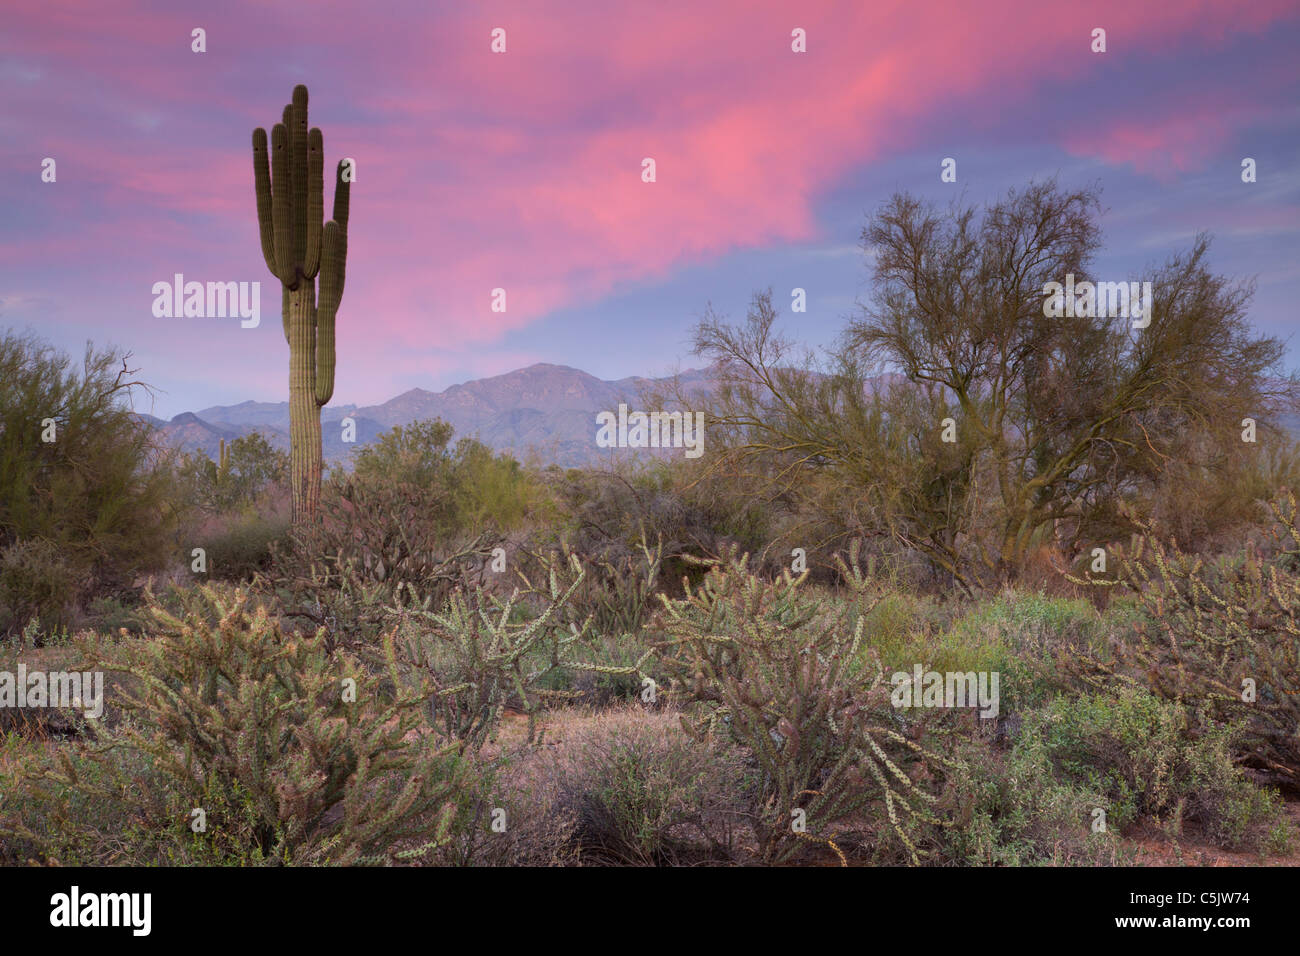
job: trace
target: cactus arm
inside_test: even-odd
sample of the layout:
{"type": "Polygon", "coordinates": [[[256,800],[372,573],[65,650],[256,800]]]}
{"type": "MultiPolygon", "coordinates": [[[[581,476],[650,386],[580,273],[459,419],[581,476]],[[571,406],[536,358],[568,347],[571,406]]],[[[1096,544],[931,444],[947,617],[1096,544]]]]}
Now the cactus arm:
{"type": "MultiPolygon", "coordinates": [[[[294,186],[294,125],[293,106],[291,102],[284,107],[281,121],[286,131],[286,163],[283,187],[288,196],[286,227],[288,239],[288,274],[282,279],[292,291],[298,289],[298,279],[295,272],[297,261],[294,255],[294,225],[295,219],[293,206],[295,193],[294,186]]],[[[273,196],[280,188],[278,180],[273,183],[273,196]]]]}
{"type": "Polygon", "coordinates": [[[309,180],[308,175],[309,164],[308,149],[309,136],[307,112],[308,98],[306,86],[299,85],[294,89],[292,106],[293,124],[290,128],[290,159],[292,203],[293,255],[295,268],[300,269],[305,265],[306,260],[309,180]]]}
{"type": "Polygon", "coordinates": [[[293,163],[293,139],[294,123],[293,106],[291,102],[284,107],[281,122],[287,132],[287,154],[289,161],[286,173],[285,186],[289,193],[291,207],[292,205],[294,193],[292,184],[294,168],[293,163]]]}
{"type": "Polygon", "coordinates": [[[335,320],[342,293],[345,275],[346,235],[337,222],[331,221],[324,225],[320,269],[320,292],[317,314],[315,397],[318,405],[324,406],[332,397],[334,386],[336,361],[335,338],[335,320]]]}
{"type": "Polygon", "coordinates": [[[341,160],[336,171],[336,182],[333,212],[333,220],[338,223],[341,230],[346,234],[350,209],[350,182],[344,180],[343,175],[344,164],[341,160]]]}
{"type": "Polygon", "coordinates": [[[323,140],[320,128],[314,128],[310,131],[308,145],[308,204],[306,224],[306,253],[304,263],[304,275],[309,279],[314,279],[318,272],[321,255],[321,235],[323,219],[323,140]]]}
{"type": "Polygon", "coordinates": [[[291,343],[290,336],[290,293],[288,287],[281,283],[282,297],[282,322],[286,343],[291,343]]]}
{"type": "Polygon", "coordinates": [[[254,172],[258,222],[262,249],[266,264],[271,273],[279,277],[275,255],[272,208],[273,204],[266,131],[259,127],[253,132],[254,172]]]}
{"type": "Polygon", "coordinates": [[[284,124],[277,124],[272,131],[272,199],[274,246],[277,268],[275,272],[287,288],[295,284],[294,269],[292,261],[292,239],[290,217],[290,207],[288,133],[284,124]]]}

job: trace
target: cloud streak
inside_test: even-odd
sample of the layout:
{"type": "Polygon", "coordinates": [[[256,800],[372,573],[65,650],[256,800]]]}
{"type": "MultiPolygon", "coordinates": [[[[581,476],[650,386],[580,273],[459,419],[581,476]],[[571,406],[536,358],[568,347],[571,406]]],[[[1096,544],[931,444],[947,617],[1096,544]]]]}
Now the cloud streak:
{"type": "MultiPolygon", "coordinates": [[[[491,8],[398,3],[377,14],[368,6],[337,3],[302,4],[229,3],[215,11],[139,1],[106,8],[50,0],[9,15],[0,80],[6,98],[3,201],[16,214],[0,231],[5,267],[77,308],[108,308],[122,340],[157,333],[148,309],[148,283],[178,271],[206,278],[269,280],[257,249],[249,142],[252,126],[274,123],[295,81],[312,90],[312,118],[324,131],[328,167],[345,154],[357,159],[346,295],[339,319],[339,345],[365,364],[339,363],[353,376],[414,372],[434,351],[482,348],[549,313],[739,250],[791,243],[842,243],[851,237],[824,235],[813,212],[818,199],[871,164],[918,149],[939,149],[933,161],[994,137],[1016,110],[1035,118],[1024,135],[1050,137],[1063,151],[1159,178],[1206,168],[1219,144],[1286,107],[1266,90],[1254,90],[1245,107],[1231,76],[1206,77],[1200,60],[1298,15],[1293,3],[1094,4],[1084,16],[1030,0],[989,5],[894,3],[670,3],[639,6],[496,4],[491,8]],[[1140,71],[1148,58],[1177,70],[1150,98],[1135,92],[1118,110],[1087,95],[1111,71],[1140,71]],[[40,185],[35,170],[47,154],[59,161],[59,184],[40,185]],[[1109,53],[1093,56],[1087,46],[1094,25],[1108,29],[1109,53]],[[790,53],[790,30],[798,25],[808,33],[808,54],[790,53]],[[490,53],[489,30],[507,28],[509,53],[490,53]],[[209,53],[190,53],[189,31],[207,28],[209,53]],[[507,289],[508,312],[490,312],[491,290],[507,289]],[[658,182],[640,182],[641,160],[656,159],[658,182]],[[67,289],[65,277],[73,262],[80,289],[67,289]],[[1218,89],[1208,100],[1196,77],[1218,89]]],[[[1293,78],[1294,71],[1279,63],[1260,64],[1293,78]]],[[[212,335],[196,326],[179,337],[212,335]]]]}

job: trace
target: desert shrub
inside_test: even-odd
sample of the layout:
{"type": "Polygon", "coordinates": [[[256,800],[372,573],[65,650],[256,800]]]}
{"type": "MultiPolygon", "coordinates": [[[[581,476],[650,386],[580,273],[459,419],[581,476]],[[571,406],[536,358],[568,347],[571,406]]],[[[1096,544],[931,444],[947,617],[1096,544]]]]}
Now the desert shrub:
{"type": "Polygon", "coordinates": [[[647,691],[646,680],[652,681],[656,687],[664,679],[653,653],[653,637],[645,632],[600,634],[589,630],[575,643],[574,656],[591,667],[558,669],[538,682],[548,689],[570,692],[574,703],[595,707],[606,706],[616,701],[631,701],[640,699],[647,691]]]}
{"type": "Polygon", "coordinates": [[[555,509],[547,491],[535,477],[510,455],[496,452],[475,439],[461,438],[452,452],[448,480],[453,490],[454,528],[464,534],[474,534],[489,530],[501,533],[520,528],[536,521],[553,523],[555,509]]]}
{"type": "Polygon", "coordinates": [[[423,590],[438,588],[445,593],[463,580],[466,562],[476,558],[482,565],[495,538],[485,533],[471,538],[439,534],[432,522],[426,524],[423,510],[430,496],[426,488],[382,482],[364,484],[335,476],[326,484],[315,520],[292,529],[288,548],[277,549],[273,570],[274,579],[285,582],[319,573],[333,582],[350,573],[369,581],[414,584],[423,590]]]}
{"type": "Polygon", "coordinates": [[[514,737],[484,751],[474,778],[471,806],[456,816],[449,843],[437,851],[440,860],[457,865],[567,865],[625,863],[691,863],[741,860],[746,849],[737,839],[736,819],[747,810],[750,783],[741,753],[721,741],[697,742],[684,733],[673,711],[630,706],[599,711],[571,706],[546,713],[544,745],[530,747],[514,737]],[[493,829],[493,817],[505,824],[493,829]]]}
{"type": "Polygon", "coordinates": [[[557,575],[551,573],[542,595],[547,603],[536,616],[523,614],[519,588],[504,599],[482,588],[469,593],[454,591],[443,610],[436,610],[429,602],[408,604],[400,610],[401,620],[394,629],[398,659],[404,667],[432,682],[436,719],[447,737],[463,742],[468,752],[478,752],[491,735],[508,703],[528,715],[528,743],[535,739],[537,717],[547,699],[571,696],[571,692],[555,689],[550,677],[559,670],[636,675],[643,660],[624,668],[583,661],[577,654],[588,631],[589,620],[580,627],[566,622],[566,606],[581,586],[587,573],[576,557],[571,555],[567,587],[563,587],[557,575]]]}
{"type": "Polygon", "coordinates": [[[447,838],[463,767],[456,745],[437,747],[427,725],[428,697],[388,673],[386,683],[345,653],[326,654],[320,640],[285,635],[263,606],[251,606],[246,593],[206,585],[188,594],[182,617],[154,605],[155,624],[148,640],[110,646],[88,634],[82,640],[88,668],[130,675],[138,684],[119,701],[126,716],[115,729],[89,725],[94,741],[71,757],[67,751],[14,768],[4,786],[21,795],[21,812],[4,820],[0,831],[40,858],[65,862],[276,864],[391,862],[418,857],[447,838]],[[199,828],[195,808],[207,816],[199,828]]]}
{"type": "Polygon", "coordinates": [[[562,590],[574,582],[574,568],[582,567],[582,579],[561,611],[562,621],[573,626],[587,626],[592,634],[603,636],[637,633],[653,608],[660,581],[662,562],[662,541],[651,548],[643,534],[638,544],[638,553],[604,558],[580,555],[563,539],[557,549],[529,552],[527,564],[516,572],[526,592],[545,598],[545,588],[540,584],[554,577],[562,590]]]}
{"type": "Polygon", "coordinates": [[[219,461],[214,461],[203,451],[182,455],[177,462],[177,475],[185,497],[200,510],[209,514],[225,514],[254,510],[274,492],[287,490],[290,461],[288,453],[275,448],[259,433],[254,432],[233,439],[227,446],[222,440],[219,461]]]}
{"type": "Polygon", "coordinates": [[[522,522],[536,508],[542,508],[542,495],[530,477],[508,456],[494,454],[468,438],[448,450],[452,427],[438,420],[391,429],[376,444],[357,450],[352,475],[337,469],[325,483],[316,519],[292,529],[288,547],[277,548],[268,580],[286,592],[285,601],[294,606],[314,605],[321,589],[336,587],[348,576],[367,583],[382,582],[392,587],[413,586],[440,606],[454,588],[484,573],[492,547],[502,542],[502,533],[522,522]]]}
{"type": "Polygon", "coordinates": [[[121,596],[106,595],[92,599],[87,605],[85,613],[85,626],[105,634],[116,635],[124,629],[130,634],[140,634],[147,624],[147,615],[134,597],[125,599],[121,596]]]}
{"type": "Polygon", "coordinates": [[[431,533],[444,539],[490,530],[503,531],[517,527],[546,504],[540,487],[512,456],[496,453],[475,439],[463,438],[451,447],[452,426],[437,419],[394,427],[373,443],[355,451],[351,486],[372,488],[395,487],[417,495],[423,508],[420,521],[431,533]]]}
{"type": "Polygon", "coordinates": [[[1159,696],[1205,710],[1222,722],[1244,719],[1243,758],[1279,776],[1289,787],[1300,787],[1300,569],[1300,538],[1295,497],[1288,491],[1270,502],[1276,525],[1271,530],[1274,553],[1266,558],[1251,550],[1229,561],[1209,562],[1159,541],[1149,524],[1129,554],[1119,553],[1115,580],[1087,579],[1100,587],[1121,584],[1135,594],[1143,613],[1132,638],[1115,644],[1116,664],[1084,657],[1075,662],[1084,679],[1099,685],[1141,681],[1159,696]]]}
{"type": "Polygon", "coordinates": [[[1238,728],[1222,725],[1192,727],[1186,709],[1133,687],[1114,695],[1061,696],[1047,704],[1042,711],[1028,715],[1022,731],[1025,738],[1039,738],[1059,777],[1104,796],[1108,825],[1120,830],[1141,819],[1172,823],[1176,828],[1187,822],[1201,826],[1209,837],[1224,847],[1258,849],[1267,844],[1283,817],[1277,794],[1256,788],[1233,763],[1230,746],[1238,728]]]}
{"type": "Polygon", "coordinates": [[[896,590],[886,590],[864,615],[864,641],[867,647],[876,649],[886,665],[893,663],[889,652],[912,635],[928,633],[931,622],[924,599],[912,594],[896,590]]]}
{"type": "Polygon", "coordinates": [[[585,861],[637,865],[666,865],[709,858],[728,859],[732,854],[731,831],[743,812],[746,770],[740,752],[720,738],[694,738],[664,716],[651,717],[638,706],[598,714],[566,739],[563,755],[552,763],[556,810],[573,821],[572,837],[585,861]]]}
{"type": "Polygon", "coordinates": [[[1072,685],[1068,675],[1062,672],[1060,660],[1102,648],[1105,627],[1101,616],[1086,600],[1009,590],[973,606],[939,637],[930,650],[934,669],[942,671],[999,671],[1003,710],[1013,711],[1036,705],[1072,685]]]}
{"type": "Polygon", "coordinates": [[[1092,865],[1114,865],[1119,854],[1116,830],[1094,828],[1094,810],[1107,807],[1108,800],[1100,793],[1057,777],[1043,738],[1029,732],[1021,735],[1009,753],[1003,753],[973,739],[958,748],[963,765],[955,772],[950,797],[955,824],[937,835],[940,857],[962,866],[1092,865]]]}
{"type": "Polygon", "coordinates": [[[983,605],[976,605],[974,610],[959,618],[948,628],[905,626],[906,617],[898,622],[902,627],[894,632],[892,640],[886,633],[880,636],[880,650],[885,663],[891,668],[909,671],[919,662],[925,670],[954,671],[997,671],[1002,669],[1008,655],[1006,640],[1001,627],[983,622],[972,627],[971,616],[980,615],[983,605]]]}
{"type": "Polygon", "coordinates": [[[456,810],[444,837],[425,860],[428,865],[449,866],[546,866],[567,865],[577,862],[572,823],[555,805],[553,787],[539,784],[538,779],[548,775],[554,744],[549,742],[544,747],[513,741],[490,752],[467,755],[465,783],[457,794],[456,810]]]}
{"type": "Polygon", "coordinates": [[[1152,491],[1151,500],[1144,510],[1150,521],[1185,550],[1204,554],[1237,547],[1261,524],[1261,504],[1274,496],[1279,488],[1300,488],[1300,442],[1266,419],[1262,421],[1259,444],[1236,443],[1214,462],[1214,467],[1199,466],[1193,461],[1176,458],[1168,463],[1152,491]]]}
{"type": "MultiPolygon", "coordinates": [[[[58,751],[59,771],[78,780],[77,786],[66,787],[38,778],[55,765],[45,739],[13,732],[0,740],[0,832],[0,863],[11,865],[40,863],[70,865],[133,862],[135,858],[128,847],[156,842],[156,836],[143,832],[134,817],[134,805],[130,800],[101,798],[118,780],[117,774],[97,762],[83,745],[67,744],[58,751]],[[123,842],[115,854],[109,846],[115,839],[123,842]]],[[[138,758],[123,754],[121,764],[131,764],[142,777],[148,770],[138,758]]]]}
{"type": "Polygon", "coordinates": [[[564,533],[575,550],[598,561],[618,562],[639,556],[639,542],[657,541],[668,577],[664,584],[674,588],[683,573],[697,573],[698,567],[681,562],[683,556],[714,557],[733,544],[757,554],[775,540],[774,502],[757,499],[739,476],[723,474],[705,467],[702,460],[677,459],[642,462],[620,461],[603,470],[590,468],[551,472],[548,478],[564,520],[564,533]]]}
{"type": "Polygon", "coordinates": [[[1005,645],[1015,651],[1056,646],[1088,647],[1098,643],[1101,632],[1101,620],[1096,610],[1086,600],[1045,595],[1033,592],[1008,590],[991,599],[972,606],[970,610],[955,622],[949,632],[957,643],[974,642],[991,634],[997,635],[1005,645]]]}
{"type": "MultiPolygon", "coordinates": [[[[682,723],[695,735],[721,731],[751,752],[758,778],[752,824],[760,858],[769,863],[791,859],[810,842],[828,846],[838,854],[837,829],[848,826],[865,805],[882,801],[894,830],[916,863],[920,856],[899,818],[918,818],[940,825],[932,807],[938,798],[914,782],[902,765],[920,761],[939,774],[951,762],[900,733],[878,665],[865,667],[861,653],[863,625],[860,615],[851,631],[844,630],[825,600],[799,593],[806,576],[794,578],[787,571],[778,582],[768,583],[749,570],[746,557],[732,553],[725,562],[713,563],[701,589],[689,589],[684,600],[664,599],[667,637],[655,645],[672,680],[671,692],[694,703],[699,713],[682,723]]],[[[854,594],[861,595],[873,586],[859,571],[856,547],[841,572],[854,594]]]]}
{"type": "Polygon", "coordinates": [[[357,450],[352,474],[336,469],[324,485],[315,520],[292,528],[287,545],[278,547],[262,584],[274,590],[286,607],[319,623],[348,617],[348,607],[330,609],[328,594],[348,587],[387,590],[380,603],[393,603],[403,589],[412,588],[439,609],[455,587],[466,587],[485,578],[493,548],[504,542],[503,534],[548,507],[540,486],[508,456],[496,454],[471,439],[463,439],[449,450],[452,427],[438,420],[391,429],[376,444],[357,450]]]}
{"type": "Polygon", "coordinates": [[[54,547],[82,593],[131,585],[136,574],[162,567],[171,551],[170,533],[176,523],[178,507],[172,472],[150,426],[132,412],[130,402],[137,385],[126,363],[127,356],[115,350],[96,350],[89,345],[79,369],[68,357],[32,337],[0,332],[0,475],[0,547],[39,539],[54,547]],[[54,441],[44,441],[51,428],[54,441]]]}
{"type": "Polygon", "coordinates": [[[207,571],[212,578],[231,581],[245,581],[269,568],[273,559],[275,545],[286,545],[290,527],[288,519],[262,516],[255,513],[246,513],[227,518],[217,530],[198,539],[198,545],[205,550],[207,571]]]}
{"type": "Polygon", "coordinates": [[[325,487],[316,521],[289,528],[287,542],[272,541],[270,566],[254,582],[258,590],[275,597],[287,617],[324,630],[327,641],[357,647],[376,643],[391,606],[402,601],[404,594],[416,595],[425,605],[440,609],[455,589],[473,586],[475,575],[482,576],[494,540],[485,535],[459,544],[429,541],[414,510],[385,511],[389,491],[351,490],[352,502],[336,497],[337,488],[325,487]]]}
{"type": "Polygon", "coordinates": [[[319,635],[328,650],[342,645],[356,653],[380,645],[402,582],[374,581],[352,563],[331,567],[324,563],[313,563],[296,577],[285,577],[277,544],[272,543],[272,570],[265,574],[258,572],[250,586],[263,600],[276,608],[286,627],[319,635]]]}
{"type": "Polygon", "coordinates": [[[42,538],[12,543],[0,550],[0,633],[21,634],[34,619],[40,632],[48,635],[66,627],[70,623],[73,605],[79,592],[80,576],[56,545],[42,538]]]}

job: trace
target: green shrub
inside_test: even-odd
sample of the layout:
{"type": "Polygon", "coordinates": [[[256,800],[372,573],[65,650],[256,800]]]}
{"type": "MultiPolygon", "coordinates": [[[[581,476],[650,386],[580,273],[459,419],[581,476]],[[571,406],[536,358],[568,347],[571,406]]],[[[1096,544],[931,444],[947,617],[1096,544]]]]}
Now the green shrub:
{"type": "Polygon", "coordinates": [[[683,575],[700,575],[700,567],[682,562],[682,555],[702,556],[717,553],[735,543],[755,554],[773,542],[774,502],[753,495],[753,487],[740,476],[722,474],[706,466],[704,459],[674,458],[670,460],[616,460],[605,468],[554,470],[547,477],[564,519],[563,533],[578,552],[612,562],[620,562],[629,556],[638,561],[638,542],[649,540],[659,543],[667,576],[663,586],[676,588],[683,575]]]}
{"type": "Polygon", "coordinates": [[[227,447],[223,438],[219,462],[214,461],[203,451],[182,455],[177,464],[177,474],[185,498],[207,514],[247,513],[263,502],[275,491],[287,491],[290,462],[289,454],[275,448],[258,432],[234,438],[227,447]]]}
{"type": "Polygon", "coordinates": [[[1038,705],[1071,685],[1059,664],[1060,659],[1101,647],[1105,629],[1101,616],[1087,601],[1032,592],[1007,592],[974,606],[943,633],[932,649],[933,669],[941,671],[998,671],[1001,675],[1001,708],[1006,714],[1038,705]]]}
{"type": "Polygon", "coordinates": [[[1228,560],[1209,562],[1162,543],[1148,524],[1129,554],[1118,554],[1116,579],[1088,581],[1104,588],[1121,584],[1134,594],[1142,609],[1133,637],[1115,644],[1116,664],[1086,656],[1074,661],[1074,670],[1097,687],[1139,681],[1159,696],[1205,710],[1221,722],[1245,720],[1239,753],[1254,766],[1274,774],[1293,789],[1300,789],[1300,531],[1296,498],[1288,490],[1269,503],[1275,520],[1269,531],[1274,554],[1266,557],[1252,550],[1228,560]]]}
{"type": "Polygon", "coordinates": [[[1061,696],[1027,718],[1022,731],[1025,738],[1039,738],[1060,777],[1106,796],[1108,824],[1120,830],[1143,818],[1172,825],[1176,830],[1185,822],[1199,825],[1216,844],[1229,848],[1259,849],[1266,845],[1281,818],[1281,804],[1276,794],[1256,788],[1232,762],[1232,745],[1241,728],[1223,725],[1191,726],[1187,711],[1175,702],[1162,700],[1142,690],[1127,688],[1115,695],[1061,696]]]}
{"type": "Polygon", "coordinates": [[[555,761],[556,810],[573,821],[572,839],[579,845],[583,858],[596,862],[641,865],[661,865],[730,857],[729,832],[744,810],[745,772],[740,753],[720,739],[697,739],[664,720],[648,720],[644,711],[633,707],[596,716],[565,742],[563,757],[555,761]]]}
{"type": "Polygon", "coordinates": [[[547,503],[541,489],[510,455],[496,453],[475,439],[463,438],[451,447],[452,426],[436,418],[393,427],[372,444],[359,448],[354,454],[354,469],[349,481],[341,475],[334,476],[344,485],[344,498],[353,499],[345,492],[362,488],[392,498],[419,504],[421,526],[437,540],[514,529],[547,503]]]}
{"type": "Polygon", "coordinates": [[[1114,828],[1094,828],[1096,809],[1104,810],[1108,802],[1104,796],[1083,786],[1058,779],[1042,738],[1025,732],[1009,753],[1002,754],[981,741],[967,740],[958,750],[964,766],[955,773],[950,797],[956,823],[939,834],[943,858],[962,866],[1113,865],[1120,854],[1114,828]]]}
{"type": "Polygon", "coordinates": [[[0,507],[0,547],[41,539],[54,547],[82,591],[129,587],[137,575],[163,567],[172,551],[171,536],[180,508],[168,454],[161,453],[155,431],[132,411],[130,399],[137,385],[121,351],[88,347],[80,363],[32,337],[0,331],[0,507]]]}
{"type": "Polygon", "coordinates": [[[226,519],[223,528],[200,539],[198,543],[205,551],[207,571],[211,578],[237,582],[250,580],[257,573],[266,571],[272,563],[275,545],[283,546],[287,543],[290,526],[289,521],[283,518],[270,518],[255,514],[245,514],[226,519]]]}
{"type": "Polygon", "coordinates": [[[981,602],[953,624],[950,634],[959,641],[975,640],[995,633],[1002,643],[1013,652],[1041,649],[1048,646],[1091,646],[1100,639],[1102,629],[1100,615],[1086,600],[1052,596],[1034,592],[1005,592],[990,600],[981,602]]]}
{"type": "Polygon", "coordinates": [[[109,595],[93,598],[88,604],[85,613],[85,624],[90,628],[109,635],[118,635],[123,628],[130,634],[138,635],[143,631],[148,621],[148,616],[140,607],[124,602],[120,597],[109,595]]]}
{"type": "Polygon", "coordinates": [[[81,640],[87,668],[130,675],[139,689],[121,692],[125,718],[113,729],[90,723],[92,743],[11,767],[1,788],[17,796],[0,821],[0,835],[19,842],[23,855],[69,863],[214,864],[250,865],[393,862],[418,857],[446,841],[464,768],[456,746],[437,747],[428,725],[427,687],[409,693],[391,671],[384,682],[344,653],[327,654],[320,640],[286,636],[263,606],[252,607],[245,593],[206,586],[186,595],[187,610],[180,618],[154,605],[156,624],[148,639],[109,646],[89,634],[81,640]]]}
{"type": "Polygon", "coordinates": [[[889,590],[881,594],[879,600],[863,614],[865,648],[876,651],[886,669],[908,667],[916,660],[916,648],[932,643],[933,625],[933,609],[925,598],[905,591],[889,590]]]}
{"type": "Polygon", "coordinates": [[[336,469],[324,484],[315,521],[292,528],[287,545],[278,547],[264,581],[293,612],[324,625],[332,617],[347,617],[347,608],[331,611],[328,593],[347,587],[364,588],[392,604],[405,589],[412,588],[436,610],[443,606],[453,590],[481,583],[495,546],[505,543],[504,534],[537,514],[547,513],[545,490],[509,456],[496,454],[472,439],[463,439],[449,449],[452,427],[436,419],[391,429],[375,444],[357,450],[352,474],[336,469]]]}
{"type": "Polygon", "coordinates": [[[29,624],[35,620],[41,633],[49,635],[67,627],[71,621],[72,607],[79,591],[79,575],[68,563],[60,549],[51,542],[39,538],[15,543],[0,550],[0,633],[19,634],[29,630],[29,624]]]}

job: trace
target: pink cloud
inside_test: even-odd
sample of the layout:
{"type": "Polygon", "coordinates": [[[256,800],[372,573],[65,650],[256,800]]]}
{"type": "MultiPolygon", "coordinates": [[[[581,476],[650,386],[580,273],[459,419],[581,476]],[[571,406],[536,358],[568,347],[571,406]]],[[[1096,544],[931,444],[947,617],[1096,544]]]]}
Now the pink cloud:
{"type": "MultiPolygon", "coordinates": [[[[41,79],[14,90],[13,123],[39,133],[40,146],[0,146],[3,161],[28,169],[35,151],[66,156],[68,193],[39,194],[49,217],[35,235],[5,238],[3,252],[10,263],[35,265],[75,255],[80,276],[122,269],[112,250],[160,273],[198,270],[270,282],[257,247],[248,141],[253,124],[271,125],[298,77],[312,85],[314,119],[324,130],[328,165],[345,154],[357,158],[347,291],[339,324],[340,343],[376,370],[429,364],[432,351],[474,349],[564,306],[595,301],[620,286],[739,249],[819,239],[814,202],[861,165],[935,141],[934,113],[998,116],[1032,101],[1039,86],[1095,76],[1109,64],[1188,46],[1197,50],[1296,15],[1294,2],[1139,4],[1109,0],[1080,13],[1030,0],[987,5],[888,3],[578,5],[540,10],[532,2],[459,8],[432,22],[423,3],[383,9],[338,3],[316,4],[305,18],[300,4],[231,4],[197,13],[144,2],[108,9],[50,0],[10,15],[8,52],[40,67],[41,79]],[[1089,31],[1107,28],[1110,61],[1088,53],[1089,31]],[[189,29],[208,28],[207,60],[188,51],[189,29]],[[506,26],[510,53],[492,55],[487,31],[506,26]],[[790,53],[790,29],[808,30],[808,54],[790,53]],[[656,159],[658,182],[641,183],[641,159],[656,159]],[[491,290],[507,289],[509,311],[491,312],[491,290]],[[90,202],[101,216],[78,223],[78,210],[90,202]]],[[[1147,172],[1194,169],[1257,111],[1220,109],[1230,94],[1218,104],[1166,100],[1161,116],[1094,117],[1085,131],[1062,126],[1059,138],[1065,149],[1147,172]]]]}

